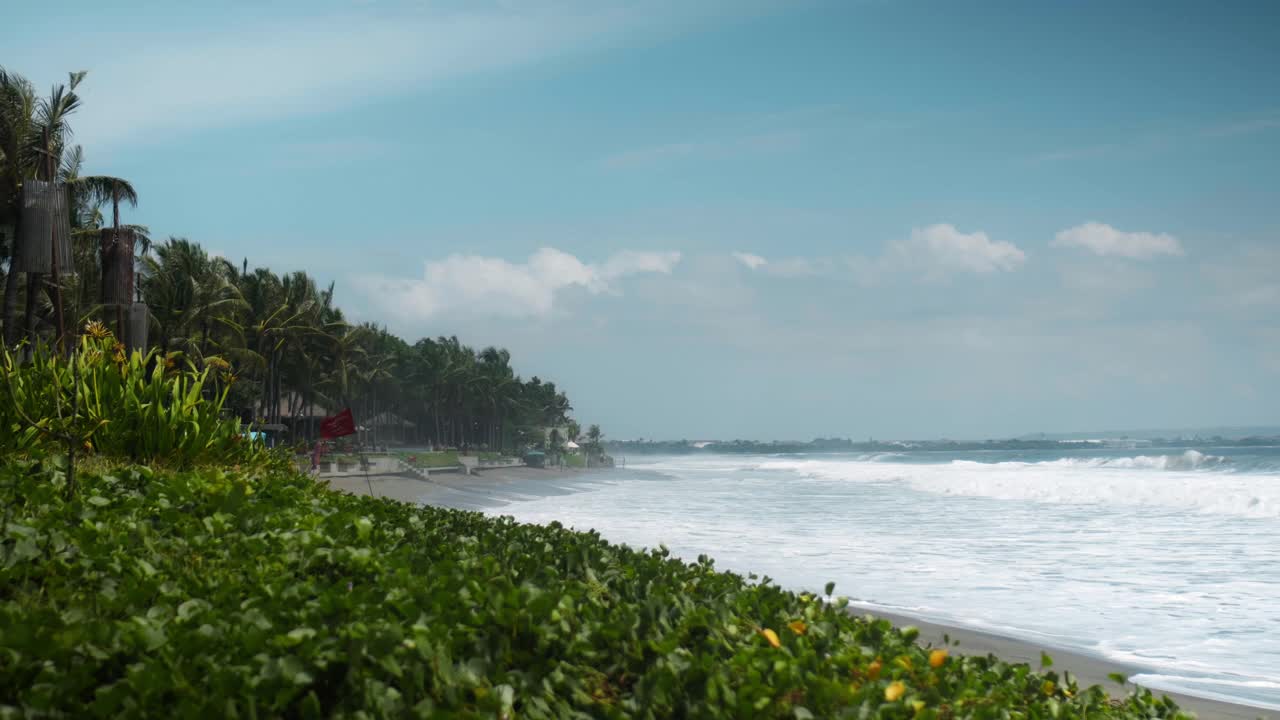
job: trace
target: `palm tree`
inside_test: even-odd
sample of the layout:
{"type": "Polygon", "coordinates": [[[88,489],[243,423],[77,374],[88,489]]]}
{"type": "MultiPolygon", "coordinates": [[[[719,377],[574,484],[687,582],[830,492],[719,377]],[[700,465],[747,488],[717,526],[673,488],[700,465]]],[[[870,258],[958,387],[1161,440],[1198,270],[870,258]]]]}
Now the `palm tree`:
{"type": "Polygon", "coordinates": [[[32,172],[28,147],[33,128],[37,100],[34,88],[29,81],[0,67],[0,227],[8,230],[0,241],[4,254],[9,260],[4,297],[3,316],[5,345],[14,345],[17,341],[17,298],[19,287],[18,274],[12,270],[17,234],[20,228],[21,202],[21,185],[32,172]]]}
{"type": "Polygon", "coordinates": [[[154,253],[144,258],[140,285],[156,328],[162,353],[178,350],[197,357],[211,348],[211,328],[225,317],[231,317],[244,304],[237,287],[230,281],[235,269],[222,258],[211,257],[199,245],[184,238],[171,237],[168,241],[156,247],[154,253]]]}

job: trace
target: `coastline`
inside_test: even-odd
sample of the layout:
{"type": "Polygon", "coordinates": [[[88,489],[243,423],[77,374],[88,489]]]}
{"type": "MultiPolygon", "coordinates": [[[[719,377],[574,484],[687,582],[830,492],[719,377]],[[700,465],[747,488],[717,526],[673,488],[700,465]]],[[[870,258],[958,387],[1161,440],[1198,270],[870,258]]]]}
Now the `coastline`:
{"type": "MultiPolygon", "coordinates": [[[[407,471],[361,473],[321,477],[332,489],[368,496],[371,485],[375,496],[418,504],[428,504],[475,510],[493,509],[525,495],[571,494],[579,488],[573,486],[606,469],[508,467],[478,470],[477,474],[442,473],[427,479],[407,471]]],[[[1049,654],[1054,662],[1052,670],[1059,673],[1070,672],[1083,686],[1098,685],[1113,694],[1125,694],[1135,686],[1127,682],[1122,689],[1108,676],[1117,673],[1128,677],[1144,672],[1143,668],[1113,661],[1099,656],[990,632],[860,605],[850,605],[850,613],[858,615],[870,615],[888,620],[897,626],[914,626],[920,630],[920,643],[943,647],[943,635],[960,644],[949,646],[954,653],[984,655],[991,654],[1010,662],[1022,662],[1038,669],[1042,652],[1049,654]]],[[[1152,689],[1154,696],[1166,695],[1203,720],[1218,718],[1229,720],[1280,720],[1280,712],[1229,701],[1205,698],[1177,692],[1152,689]]]]}
{"type": "MultiPolygon", "coordinates": [[[[1135,686],[1128,682],[1121,688],[1107,676],[1118,673],[1127,677],[1142,672],[1141,668],[1081,652],[959,626],[949,625],[910,616],[862,606],[850,606],[850,612],[857,615],[869,615],[887,620],[898,626],[914,626],[920,630],[919,643],[942,647],[944,635],[961,644],[948,646],[953,653],[975,655],[993,654],[1005,661],[1027,663],[1033,668],[1039,668],[1041,652],[1047,653],[1053,660],[1052,670],[1059,673],[1069,672],[1082,686],[1099,685],[1113,695],[1129,693],[1135,686]]],[[[1204,698],[1177,692],[1151,689],[1153,696],[1167,695],[1182,708],[1195,714],[1202,720],[1222,718],[1228,720],[1280,720],[1280,712],[1233,702],[1204,698]]]]}

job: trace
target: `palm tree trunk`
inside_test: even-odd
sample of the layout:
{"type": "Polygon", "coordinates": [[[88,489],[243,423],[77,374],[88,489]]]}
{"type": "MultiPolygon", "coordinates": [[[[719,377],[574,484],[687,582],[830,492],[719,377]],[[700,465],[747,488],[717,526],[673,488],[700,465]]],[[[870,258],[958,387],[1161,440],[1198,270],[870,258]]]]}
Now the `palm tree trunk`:
{"type": "Polygon", "coordinates": [[[39,273],[28,273],[25,325],[24,334],[34,348],[36,341],[36,311],[38,303],[39,291],[43,283],[43,275],[39,273]]]}
{"type": "Polygon", "coordinates": [[[11,256],[9,271],[6,284],[3,303],[4,342],[7,347],[12,347],[18,343],[18,306],[17,302],[19,286],[19,272],[13,269],[13,260],[11,256]]]}

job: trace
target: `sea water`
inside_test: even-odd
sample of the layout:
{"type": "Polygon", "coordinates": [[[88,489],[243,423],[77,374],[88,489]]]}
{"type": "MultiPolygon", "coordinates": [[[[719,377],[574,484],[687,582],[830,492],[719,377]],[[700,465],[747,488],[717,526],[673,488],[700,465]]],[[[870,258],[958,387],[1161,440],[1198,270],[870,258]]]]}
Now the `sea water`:
{"type": "Polygon", "coordinates": [[[814,590],[833,580],[838,593],[862,604],[1104,656],[1139,668],[1133,681],[1155,688],[1280,708],[1280,448],[1223,448],[1032,452],[909,452],[871,455],[701,455],[627,458],[627,470],[593,476],[562,494],[514,493],[488,512],[531,522],[557,521],[581,529],[596,529],[612,541],[647,547],[664,545],[681,557],[712,556],[720,568],[767,575],[786,587],[814,590]]]}

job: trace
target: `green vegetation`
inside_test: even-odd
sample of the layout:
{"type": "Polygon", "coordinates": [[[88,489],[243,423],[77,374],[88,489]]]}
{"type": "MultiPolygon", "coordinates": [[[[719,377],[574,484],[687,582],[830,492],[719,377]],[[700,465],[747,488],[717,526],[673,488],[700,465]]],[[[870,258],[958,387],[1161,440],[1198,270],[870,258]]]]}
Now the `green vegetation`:
{"type": "Polygon", "coordinates": [[[183,467],[199,463],[241,464],[253,462],[266,454],[261,445],[247,441],[237,423],[224,421],[220,415],[228,387],[217,369],[199,369],[172,359],[166,361],[153,352],[145,356],[135,352],[126,359],[123,349],[103,327],[91,323],[71,360],[57,358],[41,345],[27,363],[21,365],[11,352],[0,348],[0,455],[40,455],[71,450],[74,456],[106,455],[113,458],[183,467]]]}
{"type": "MultiPolygon", "coordinates": [[[[164,358],[200,367],[226,366],[234,382],[224,400],[227,411],[242,418],[290,426],[289,442],[316,438],[319,417],[350,406],[360,425],[373,428],[366,441],[518,450],[541,441],[541,428],[565,423],[572,405],[555,384],[536,377],[525,380],[515,374],[508,351],[492,347],[475,350],[454,337],[424,338],[411,344],[374,324],[349,324],[334,303],[334,285],[323,288],[304,271],[282,275],[210,255],[197,243],[177,236],[153,245],[144,226],[119,225],[133,232],[138,260],[137,288],[150,313],[150,340],[164,358]]],[[[77,90],[86,74],[77,72],[43,99],[24,77],[0,68],[0,259],[7,260],[0,275],[4,287],[3,346],[16,347],[22,339],[51,344],[56,337],[58,307],[64,309],[68,335],[99,314],[99,229],[112,226],[102,209],[110,206],[112,224],[118,224],[120,202],[137,206],[139,196],[123,178],[81,175],[85,152],[71,142],[70,121],[82,102],[77,90]],[[64,258],[60,280],[11,272],[25,181],[50,179],[68,184],[74,258],[64,258]]]]}

